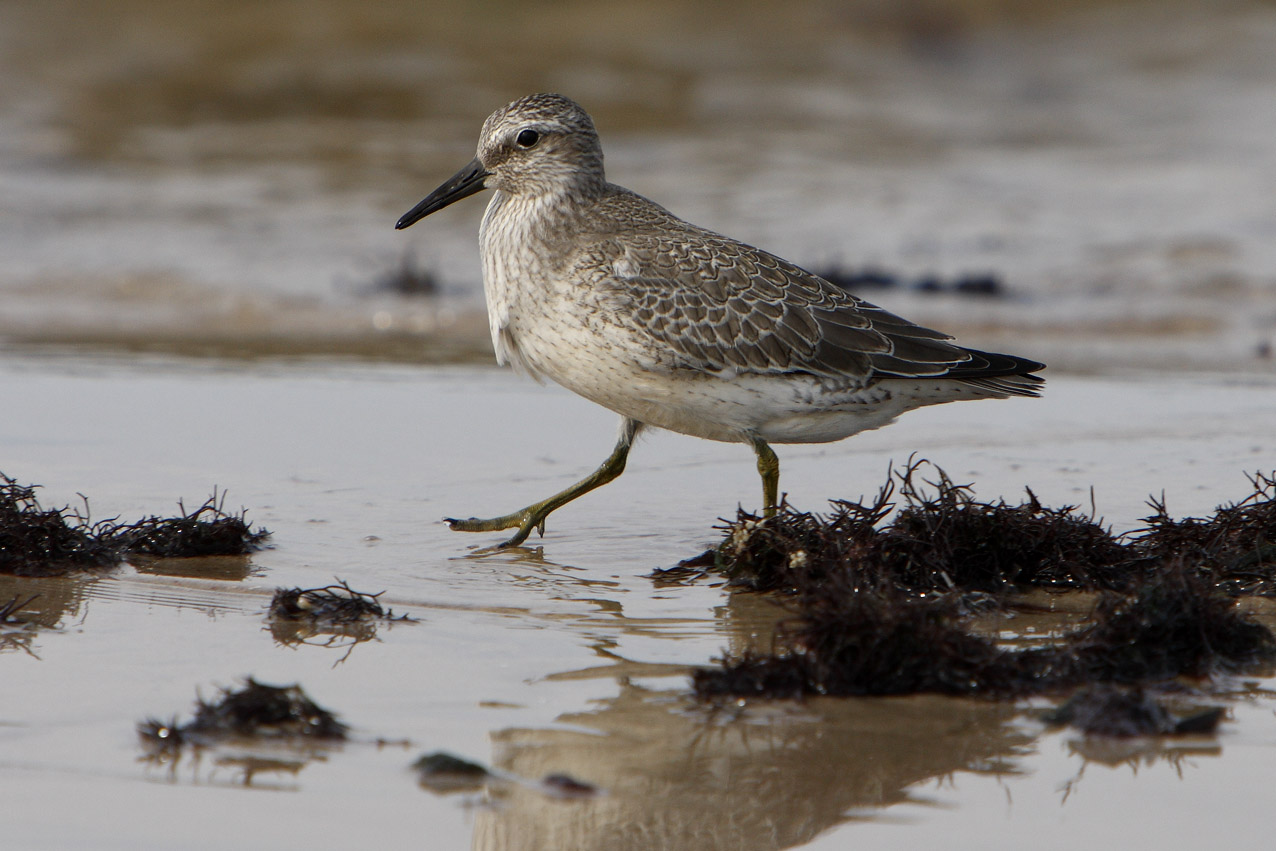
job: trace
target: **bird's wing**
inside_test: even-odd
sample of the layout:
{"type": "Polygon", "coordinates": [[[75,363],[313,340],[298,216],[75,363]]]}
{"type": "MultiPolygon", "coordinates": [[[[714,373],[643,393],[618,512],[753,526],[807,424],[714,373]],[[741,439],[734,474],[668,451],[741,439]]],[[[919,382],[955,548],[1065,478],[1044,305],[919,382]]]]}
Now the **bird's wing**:
{"type": "Polygon", "coordinates": [[[871,304],[817,276],[764,251],[668,217],[656,227],[634,227],[595,240],[576,264],[576,279],[604,293],[616,312],[669,349],[675,366],[713,372],[729,370],[764,373],[800,372],[865,383],[877,378],[943,376],[974,378],[1018,374],[1040,365],[1008,356],[990,355],[956,346],[948,335],[918,325],[871,304]]]}

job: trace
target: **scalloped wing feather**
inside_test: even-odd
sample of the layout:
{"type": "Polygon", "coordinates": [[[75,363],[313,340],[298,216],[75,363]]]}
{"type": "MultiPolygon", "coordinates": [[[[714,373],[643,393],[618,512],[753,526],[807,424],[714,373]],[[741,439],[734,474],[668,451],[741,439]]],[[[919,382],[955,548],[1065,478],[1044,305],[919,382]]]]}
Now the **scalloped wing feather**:
{"type": "Polygon", "coordinates": [[[701,371],[803,372],[852,384],[866,384],[883,377],[946,377],[977,383],[994,393],[1030,394],[1041,379],[1024,375],[1042,365],[1011,356],[977,352],[949,342],[951,336],[916,324],[870,304],[810,272],[759,249],[688,224],[648,200],[619,189],[603,199],[594,222],[614,222],[615,228],[602,228],[583,255],[575,259],[573,279],[593,287],[598,295],[671,352],[674,366],[701,371]]]}

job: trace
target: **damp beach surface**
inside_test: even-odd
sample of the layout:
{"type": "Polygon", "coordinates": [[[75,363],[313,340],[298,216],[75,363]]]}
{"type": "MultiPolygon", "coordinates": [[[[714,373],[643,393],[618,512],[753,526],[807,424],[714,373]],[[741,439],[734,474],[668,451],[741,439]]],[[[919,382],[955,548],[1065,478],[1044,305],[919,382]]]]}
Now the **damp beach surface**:
{"type": "MultiPolygon", "coordinates": [[[[521,503],[590,469],[611,441],[612,416],[564,392],[491,369],[321,363],[236,365],[155,359],[22,356],[0,364],[0,394],[12,404],[1,430],[11,473],[38,470],[44,506],[87,503],[94,517],[164,515],[179,497],[193,503],[216,486],[271,534],[270,545],[231,568],[172,560],[59,579],[0,579],[3,596],[31,597],[28,627],[5,626],[1,788],[9,806],[6,839],[24,848],[303,847],[367,841],[410,847],[488,848],[685,847],[723,848],[842,847],[850,841],[901,848],[971,836],[987,847],[1014,847],[1047,834],[1066,844],[1109,840],[1174,847],[1203,831],[1232,847],[1249,847],[1271,774],[1273,682],[1260,673],[1215,682],[1208,698],[1228,710],[1216,735],[1107,740],[1045,725],[1035,713],[1050,701],[911,697],[746,701],[710,708],[693,701],[690,672],[727,652],[766,647],[780,611],[770,598],[707,582],[657,586],[647,575],[718,542],[717,519],[755,502],[756,474],[747,449],[659,433],[641,442],[620,480],[555,514],[533,547],[480,557],[473,549],[492,540],[448,531],[439,517],[521,503]],[[141,745],[135,727],[148,717],[180,717],[248,677],[274,685],[296,684],[349,728],[344,742],[221,742],[159,758],[141,745]],[[338,577],[406,619],[378,622],[373,635],[282,631],[266,617],[275,589],[335,585],[338,577]],[[489,781],[441,794],[411,767],[422,756],[439,750],[490,769],[489,781]],[[597,791],[570,797],[541,781],[560,774],[597,791]]],[[[1090,504],[1118,531],[1139,526],[1152,487],[1175,516],[1201,515],[1250,491],[1244,474],[1269,460],[1276,382],[1266,377],[1135,375],[1053,378],[1043,399],[942,406],[837,445],[779,448],[790,502],[821,511],[828,496],[858,498],[877,488],[889,462],[920,451],[986,498],[1018,501],[1028,484],[1045,505],[1090,504]]],[[[1031,643],[1076,623],[1090,603],[1072,593],[988,626],[1002,643],[1031,643]]],[[[1247,603],[1261,622],[1276,627],[1270,603],[1247,603]]]]}
{"type": "MultiPolygon", "coordinates": [[[[660,432],[642,437],[620,479],[557,511],[524,549],[479,554],[504,536],[450,532],[442,517],[491,516],[538,500],[590,472],[613,446],[617,417],[570,394],[493,368],[475,244],[482,203],[462,203],[403,235],[393,221],[473,153],[479,123],[492,109],[533,90],[562,90],[596,117],[612,178],[691,220],[855,283],[868,300],[979,347],[1046,361],[1044,397],[933,407],[835,445],[776,446],[789,505],[822,513],[831,499],[870,500],[892,469],[924,457],[983,500],[1078,506],[1118,533],[1140,529],[1158,501],[1172,518],[1202,517],[1253,492],[1247,475],[1276,469],[1276,209],[1275,10],[1259,0],[873,3],[739,3],[726,19],[721,4],[485,4],[281,0],[225,8],[204,0],[0,3],[0,473],[32,486],[42,506],[123,524],[193,511],[211,495],[271,535],[249,556],[148,557],[56,578],[0,577],[0,848],[294,848],[651,849],[1158,847],[1266,848],[1276,742],[1276,672],[1261,667],[1158,689],[1165,729],[1212,705],[1225,710],[1216,731],[1128,738],[1090,736],[1047,719],[1095,711],[1068,692],[1005,700],[932,695],[697,702],[692,672],[772,645],[784,601],[708,578],[672,584],[652,576],[721,542],[723,523],[762,501],[752,451],[660,432]],[[244,693],[320,708],[214,736],[202,710],[244,693]],[[304,736],[308,717],[344,736],[304,736]]],[[[1096,596],[1038,593],[968,624],[1006,650],[1037,648],[1082,623],[1096,596]]],[[[1276,629],[1270,598],[1238,603],[1257,622],[1276,629]]]]}

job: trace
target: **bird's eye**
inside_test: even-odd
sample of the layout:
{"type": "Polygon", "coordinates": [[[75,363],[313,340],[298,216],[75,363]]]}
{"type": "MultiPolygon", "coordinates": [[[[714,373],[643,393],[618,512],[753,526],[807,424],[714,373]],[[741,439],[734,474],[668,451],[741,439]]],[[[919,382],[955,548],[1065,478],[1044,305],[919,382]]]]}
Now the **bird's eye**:
{"type": "Polygon", "coordinates": [[[537,131],[530,129],[524,129],[516,136],[516,143],[523,148],[531,148],[539,141],[540,135],[537,131]]]}

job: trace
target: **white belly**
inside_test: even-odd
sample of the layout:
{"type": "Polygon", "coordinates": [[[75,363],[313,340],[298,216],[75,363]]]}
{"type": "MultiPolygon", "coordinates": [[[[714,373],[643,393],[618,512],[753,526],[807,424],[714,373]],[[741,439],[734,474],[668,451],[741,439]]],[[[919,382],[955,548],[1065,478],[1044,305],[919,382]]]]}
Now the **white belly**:
{"type": "MultiPolygon", "coordinates": [[[[565,328],[557,335],[509,336],[508,345],[528,372],[549,379],[606,408],[650,426],[717,441],[746,443],[757,437],[771,443],[818,443],[834,441],[893,422],[900,414],[918,406],[967,397],[956,382],[939,382],[952,388],[947,394],[919,393],[913,382],[883,382],[869,388],[849,389],[830,386],[828,382],[807,375],[711,374],[682,370],[653,369],[620,346],[601,345],[598,337],[578,329],[565,328]]],[[[545,322],[537,330],[551,330],[545,322]]]]}

